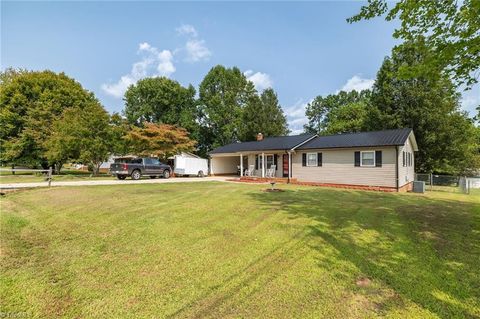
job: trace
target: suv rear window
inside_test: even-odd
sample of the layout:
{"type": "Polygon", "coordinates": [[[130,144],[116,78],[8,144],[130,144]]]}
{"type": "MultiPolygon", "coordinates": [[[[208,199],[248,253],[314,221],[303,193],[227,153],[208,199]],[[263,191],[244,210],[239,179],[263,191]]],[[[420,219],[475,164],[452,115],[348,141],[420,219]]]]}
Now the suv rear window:
{"type": "Polygon", "coordinates": [[[116,160],[115,158],[115,163],[119,163],[121,164],[125,163],[138,164],[142,164],[142,159],[140,158],[117,158],[116,160]]]}

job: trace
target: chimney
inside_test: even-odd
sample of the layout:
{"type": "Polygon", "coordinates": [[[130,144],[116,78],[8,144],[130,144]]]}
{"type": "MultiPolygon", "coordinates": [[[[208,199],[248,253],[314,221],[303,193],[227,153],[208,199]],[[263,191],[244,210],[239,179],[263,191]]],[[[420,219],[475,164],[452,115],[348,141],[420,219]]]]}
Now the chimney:
{"type": "Polygon", "coordinates": [[[259,141],[263,140],[263,134],[262,133],[258,133],[256,137],[256,140],[259,141]]]}

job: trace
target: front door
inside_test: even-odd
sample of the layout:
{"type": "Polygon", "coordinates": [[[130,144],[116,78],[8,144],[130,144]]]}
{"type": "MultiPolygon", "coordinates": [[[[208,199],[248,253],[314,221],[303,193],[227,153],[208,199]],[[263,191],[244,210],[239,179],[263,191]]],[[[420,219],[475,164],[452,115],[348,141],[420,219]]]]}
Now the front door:
{"type": "Polygon", "coordinates": [[[289,175],[289,158],[288,154],[283,154],[283,165],[282,163],[283,171],[283,177],[288,177],[289,175]]]}

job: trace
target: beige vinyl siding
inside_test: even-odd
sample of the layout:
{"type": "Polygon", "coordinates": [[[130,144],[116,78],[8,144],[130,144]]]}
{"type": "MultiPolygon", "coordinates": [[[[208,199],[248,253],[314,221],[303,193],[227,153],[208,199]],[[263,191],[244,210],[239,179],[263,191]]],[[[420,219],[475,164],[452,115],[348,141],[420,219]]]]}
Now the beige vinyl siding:
{"type": "Polygon", "coordinates": [[[380,147],[378,148],[354,148],[342,149],[302,150],[292,154],[293,178],[297,178],[299,181],[325,183],[359,185],[375,186],[392,187],[396,187],[396,178],[395,147],[380,147]],[[354,155],[355,151],[382,151],[382,167],[354,167],[354,155]],[[302,153],[311,153],[317,153],[321,151],[323,159],[323,166],[307,167],[302,166],[302,153]]]}
{"type": "Polygon", "coordinates": [[[414,181],[415,168],[414,163],[415,155],[412,146],[412,141],[410,136],[406,141],[405,145],[399,147],[398,161],[399,165],[399,185],[400,187],[410,182],[414,181]],[[404,167],[403,164],[403,154],[404,150],[406,153],[409,152],[412,154],[412,166],[408,166],[404,167]]]}

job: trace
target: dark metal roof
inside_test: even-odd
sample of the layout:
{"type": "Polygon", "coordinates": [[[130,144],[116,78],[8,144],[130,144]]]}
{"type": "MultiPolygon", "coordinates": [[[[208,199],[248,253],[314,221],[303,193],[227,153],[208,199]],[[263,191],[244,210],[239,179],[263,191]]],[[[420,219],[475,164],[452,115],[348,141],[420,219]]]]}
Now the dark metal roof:
{"type": "Polygon", "coordinates": [[[287,136],[269,137],[265,138],[261,141],[256,141],[242,142],[234,143],[219,147],[210,152],[210,154],[227,153],[234,153],[244,151],[253,151],[276,150],[289,150],[314,136],[314,134],[304,134],[302,135],[287,136]]]}
{"type": "Polygon", "coordinates": [[[298,147],[299,150],[306,149],[338,148],[361,147],[384,146],[392,146],[403,145],[412,131],[409,127],[402,129],[398,129],[379,131],[352,133],[323,136],[319,136],[298,147]]]}

